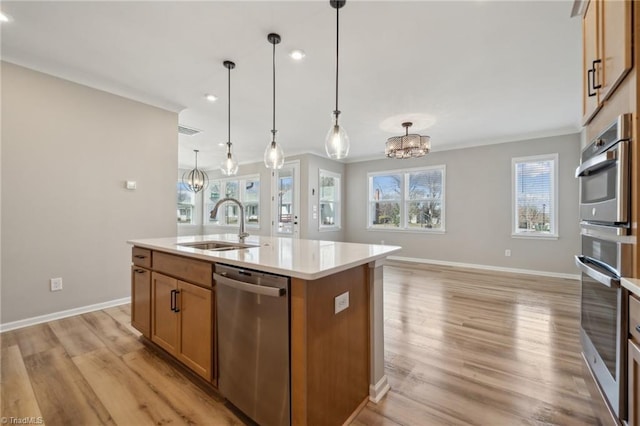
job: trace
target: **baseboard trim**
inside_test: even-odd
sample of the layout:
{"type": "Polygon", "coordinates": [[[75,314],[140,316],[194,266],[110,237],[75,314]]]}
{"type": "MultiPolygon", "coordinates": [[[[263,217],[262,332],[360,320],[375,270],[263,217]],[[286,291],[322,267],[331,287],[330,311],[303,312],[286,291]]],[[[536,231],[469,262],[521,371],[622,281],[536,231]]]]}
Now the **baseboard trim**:
{"type": "Polygon", "coordinates": [[[468,268],[502,272],[532,275],[575,280],[580,280],[580,274],[575,274],[557,273],[553,272],[532,270],[515,268],[510,268],[487,265],[476,264],[429,259],[395,256],[389,256],[387,259],[391,261],[395,261],[438,265],[468,268]]]}
{"type": "Polygon", "coordinates": [[[66,310],[44,315],[34,317],[16,321],[0,324],[0,333],[25,327],[38,324],[86,313],[96,311],[129,303],[131,302],[131,297],[124,297],[126,298],[117,299],[109,301],[66,310]]]}
{"type": "Polygon", "coordinates": [[[374,385],[370,385],[369,392],[369,400],[376,404],[378,404],[380,401],[387,393],[391,389],[386,375],[383,375],[381,379],[374,385]]]}

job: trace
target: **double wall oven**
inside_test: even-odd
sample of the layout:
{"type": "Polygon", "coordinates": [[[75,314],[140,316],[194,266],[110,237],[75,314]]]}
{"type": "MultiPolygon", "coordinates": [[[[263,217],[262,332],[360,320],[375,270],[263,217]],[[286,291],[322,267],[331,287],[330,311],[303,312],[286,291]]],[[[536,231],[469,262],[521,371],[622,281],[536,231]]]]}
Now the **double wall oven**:
{"type": "Polygon", "coordinates": [[[580,213],[582,254],[575,257],[576,264],[581,271],[581,323],[580,338],[585,359],[612,411],[620,419],[625,419],[627,414],[626,399],[626,332],[627,328],[626,291],[620,286],[620,278],[631,274],[632,260],[632,246],[630,238],[630,159],[631,114],[623,114],[582,151],[581,163],[575,172],[580,184],[580,213]]]}

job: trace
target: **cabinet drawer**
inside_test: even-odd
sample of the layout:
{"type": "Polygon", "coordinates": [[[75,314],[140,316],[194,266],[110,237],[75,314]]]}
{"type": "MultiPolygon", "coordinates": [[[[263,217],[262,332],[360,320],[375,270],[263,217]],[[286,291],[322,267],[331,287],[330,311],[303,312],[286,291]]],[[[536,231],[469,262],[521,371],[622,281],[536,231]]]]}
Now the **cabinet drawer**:
{"type": "Polygon", "coordinates": [[[152,263],[151,260],[151,250],[138,247],[132,247],[132,263],[135,265],[147,268],[151,268],[152,263]]]}
{"type": "Polygon", "coordinates": [[[212,264],[207,262],[192,259],[155,251],[153,257],[154,270],[173,276],[182,280],[210,287],[212,286],[212,264]]]}
{"type": "Polygon", "coordinates": [[[640,331],[636,327],[640,326],[640,299],[630,294],[629,299],[629,333],[637,343],[640,343],[640,331]]]}

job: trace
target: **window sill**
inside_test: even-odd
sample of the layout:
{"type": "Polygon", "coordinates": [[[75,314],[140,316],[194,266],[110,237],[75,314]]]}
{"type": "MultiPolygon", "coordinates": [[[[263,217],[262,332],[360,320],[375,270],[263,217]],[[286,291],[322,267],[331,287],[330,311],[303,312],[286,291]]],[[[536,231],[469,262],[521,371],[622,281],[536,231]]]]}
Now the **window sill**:
{"type": "Polygon", "coordinates": [[[341,227],[339,226],[327,226],[325,227],[319,227],[318,232],[336,232],[341,231],[341,227]]]}
{"type": "Polygon", "coordinates": [[[513,233],[512,232],[511,237],[517,239],[529,239],[552,240],[556,240],[560,239],[558,234],[553,234],[531,233],[513,233]]]}
{"type": "MultiPolygon", "coordinates": [[[[207,223],[202,226],[208,227],[212,227],[229,229],[238,230],[240,226],[234,225],[223,225],[207,223]]],[[[248,229],[257,230],[261,229],[259,225],[251,225],[245,224],[245,229],[248,229]]]]}
{"type": "Polygon", "coordinates": [[[446,229],[436,229],[438,230],[430,229],[423,229],[417,228],[413,229],[405,228],[376,228],[368,227],[366,231],[381,232],[390,232],[407,233],[442,234],[446,233],[446,229]]]}

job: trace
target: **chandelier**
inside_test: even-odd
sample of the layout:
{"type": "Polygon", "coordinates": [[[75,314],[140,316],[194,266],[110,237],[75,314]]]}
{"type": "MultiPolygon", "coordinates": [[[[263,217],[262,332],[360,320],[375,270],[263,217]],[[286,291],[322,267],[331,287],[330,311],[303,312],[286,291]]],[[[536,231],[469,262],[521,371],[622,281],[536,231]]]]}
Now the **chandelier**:
{"type": "Polygon", "coordinates": [[[401,159],[421,157],[429,153],[430,151],[430,137],[417,134],[409,134],[408,132],[413,123],[409,122],[405,122],[401,124],[405,129],[406,133],[402,136],[397,136],[389,138],[386,143],[385,154],[387,157],[401,159]]]}
{"type": "Polygon", "coordinates": [[[183,174],[182,180],[189,190],[196,193],[207,187],[209,180],[207,175],[205,172],[198,168],[197,158],[199,150],[194,150],[195,154],[195,168],[183,174]]]}

